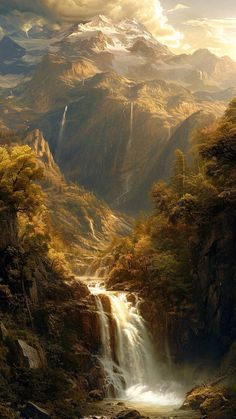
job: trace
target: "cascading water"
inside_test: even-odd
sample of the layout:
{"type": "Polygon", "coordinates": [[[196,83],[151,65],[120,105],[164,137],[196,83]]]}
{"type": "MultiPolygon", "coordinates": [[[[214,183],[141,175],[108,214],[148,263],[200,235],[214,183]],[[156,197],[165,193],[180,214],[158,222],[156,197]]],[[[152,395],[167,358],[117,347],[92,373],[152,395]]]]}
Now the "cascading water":
{"type": "Polygon", "coordinates": [[[60,146],[63,138],[64,130],[66,122],[66,117],[68,109],[68,107],[66,104],[62,118],[61,123],[59,134],[57,145],[56,155],[56,159],[57,161],[59,156],[60,150],[60,146]]]}
{"type": "Polygon", "coordinates": [[[113,397],[152,404],[165,405],[177,405],[179,401],[178,397],[172,392],[165,392],[162,388],[160,381],[157,362],[150,337],[144,320],[140,314],[139,309],[139,302],[137,298],[133,302],[129,301],[129,296],[123,292],[106,291],[100,284],[89,286],[91,292],[95,297],[96,305],[100,320],[101,348],[99,359],[104,369],[107,379],[106,387],[107,397],[113,397]],[[109,312],[106,311],[109,305],[109,312]]]}

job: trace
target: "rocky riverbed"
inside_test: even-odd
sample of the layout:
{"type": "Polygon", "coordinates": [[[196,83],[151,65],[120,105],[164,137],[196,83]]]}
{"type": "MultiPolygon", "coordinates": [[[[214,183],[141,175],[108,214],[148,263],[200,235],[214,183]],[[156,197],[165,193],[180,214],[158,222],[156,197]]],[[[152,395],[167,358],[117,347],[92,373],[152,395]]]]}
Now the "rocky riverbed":
{"type": "Polygon", "coordinates": [[[84,417],[87,419],[108,419],[112,418],[117,419],[137,419],[141,418],[160,419],[200,419],[199,413],[189,410],[181,410],[177,407],[167,407],[152,405],[130,402],[126,401],[108,400],[110,401],[105,401],[93,403],[88,404],[84,413],[84,417]]]}

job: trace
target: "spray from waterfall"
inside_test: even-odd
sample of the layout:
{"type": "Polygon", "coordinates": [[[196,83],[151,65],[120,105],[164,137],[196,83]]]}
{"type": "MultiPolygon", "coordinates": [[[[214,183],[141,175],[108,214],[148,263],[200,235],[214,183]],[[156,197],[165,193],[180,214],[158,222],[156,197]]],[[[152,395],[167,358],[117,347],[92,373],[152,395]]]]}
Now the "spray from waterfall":
{"type": "Polygon", "coordinates": [[[68,109],[68,107],[66,104],[64,111],[61,122],[59,134],[57,145],[56,153],[55,154],[56,160],[60,159],[59,158],[60,148],[63,138],[64,132],[66,121],[66,117],[68,109]]]}
{"type": "Polygon", "coordinates": [[[130,400],[162,405],[177,405],[180,401],[174,393],[167,393],[160,384],[158,366],[152,342],[149,335],[145,322],[140,313],[139,308],[139,302],[138,298],[131,302],[127,294],[123,292],[106,291],[105,287],[98,284],[93,284],[89,286],[91,293],[95,296],[96,306],[100,321],[101,347],[99,358],[106,374],[106,393],[107,397],[113,397],[130,400]],[[110,312],[105,311],[110,306],[110,312]],[[103,303],[107,300],[109,304],[103,303]]]}

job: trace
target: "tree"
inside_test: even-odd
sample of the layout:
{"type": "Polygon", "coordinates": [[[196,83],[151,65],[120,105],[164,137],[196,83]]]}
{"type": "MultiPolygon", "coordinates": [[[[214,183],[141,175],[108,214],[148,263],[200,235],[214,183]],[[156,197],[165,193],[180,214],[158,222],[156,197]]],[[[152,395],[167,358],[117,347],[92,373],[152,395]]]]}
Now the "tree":
{"type": "Polygon", "coordinates": [[[177,149],[175,152],[176,159],[173,167],[173,171],[171,179],[171,185],[173,189],[180,197],[184,195],[186,191],[186,183],[187,167],[186,158],[184,154],[181,150],[177,149]]]}
{"type": "Polygon", "coordinates": [[[43,194],[41,188],[36,182],[43,178],[43,170],[39,167],[36,156],[29,146],[16,146],[11,148],[5,147],[0,147],[0,226],[1,230],[0,249],[3,249],[10,245],[16,245],[18,238],[18,229],[17,214],[21,213],[31,219],[43,205],[43,194]]]}

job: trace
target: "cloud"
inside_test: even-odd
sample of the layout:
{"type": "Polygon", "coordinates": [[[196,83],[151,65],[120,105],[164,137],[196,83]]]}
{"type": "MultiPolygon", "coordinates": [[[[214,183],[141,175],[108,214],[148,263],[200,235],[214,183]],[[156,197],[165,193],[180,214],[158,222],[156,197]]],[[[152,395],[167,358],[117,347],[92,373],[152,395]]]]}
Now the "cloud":
{"type": "Polygon", "coordinates": [[[200,47],[199,42],[199,33],[205,41],[205,47],[209,49],[218,55],[229,55],[236,60],[236,18],[232,17],[230,18],[216,18],[212,19],[208,18],[198,19],[194,19],[186,21],[185,24],[188,33],[188,37],[192,36],[192,45],[200,47]]]}
{"type": "Polygon", "coordinates": [[[99,14],[103,14],[114,19],[119,20],[125,17],[134,18],[144,24],[150,32],[154,34],[160,42],[167,43],[167,45],[173,48],[178,48],[181,43],[183,38],[183,34],[175,29],[168,21],[168,19],[162,7],[160,0],[97,0],[10,0],[0,0],[0,13],[5,13],[10,12],[15,9],[21,12],[35,13],[48,19],[56,21],[64,21],[75,22],[87,20],[92,17],[99,14]]]}
{"type": "Polygon", "coordinates": [[[174,8],[167,10],[167,13],[171,13],[182,10],[189,9],[190,7],[184,4],[180,3],[178,3],[174,8]]]}
{"type": "Polygon", "coordinates": [[[36,14],[45,15],[50,13],[50,11],[47,7],[47,2],[44,0],[32,0],[34,1],[28,0],[1,0],[0,3],[0,14],[7,14],[16,11],[34,13],[36,14]]]}
{"type": "Polygon", "coordinates": [[[127,17],[136,19],[145,25],[150,32],[159,39],[162,43],[166,43],[170,48],[178,48],[181,42],[182,42],[183,36],[179,31],[175,30],[173,26],[169,24],[168,19],[159,0],[109,0],[105,2],[102,0],[87,0],[85,3],[80,0],[45,0],[49,9],[53,8],[57,15],[67,20],[74,20],[79,18],[85,19],[98,14],[103,14],[117,20],[127,17]]]}

